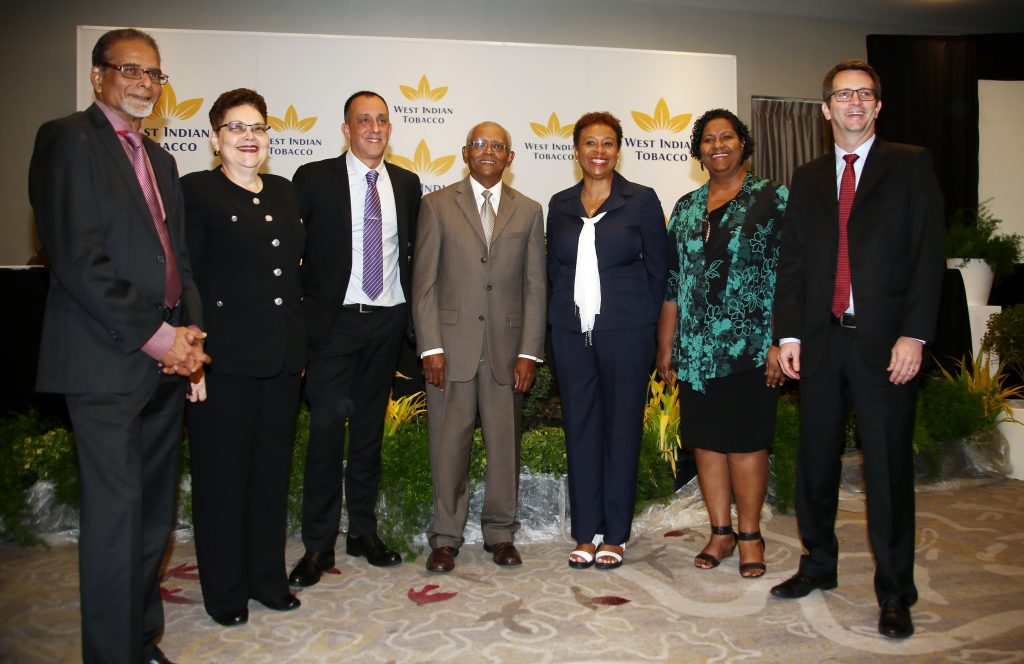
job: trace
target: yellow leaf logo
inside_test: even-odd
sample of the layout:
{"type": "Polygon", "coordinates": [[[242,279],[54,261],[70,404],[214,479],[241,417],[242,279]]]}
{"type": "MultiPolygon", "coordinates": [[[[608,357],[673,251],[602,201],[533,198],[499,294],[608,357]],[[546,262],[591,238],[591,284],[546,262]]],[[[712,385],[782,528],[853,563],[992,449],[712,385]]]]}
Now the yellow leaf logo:
{"type": "Polygon", "coordinates": [[[539,137],[558,137],[567,138],[573,135],[575,124],[573,123],[563,126],[560,125],[559,120],[556,113],[552,113],[546,126],[538,123],[531,122],[530,125],[535,134],[539,137]]]}
{"type": "Polygon", "coordinates": [[[289,105],[283,119],[272,116],[268,116],[267,121],[273,130],[278,132],[291,131],[297,131],[301,133],[308,132],[316,124],[317,118],[312,116],[300,120],[296,111],[293,105],[289,105]]]}
{"type": "Polygon", "coordinates": [[[689,124],[692,114],[682,114],[672,117],[664,98],[660,98],[655,108],[653,116],[637,111],[632,111],[632,116],[636,124],[643,130],[647,132],[658,130],[667,130],[673,133],[679,133],[689,124]]]}
{"type": "Polygon", "coordinates": [[[425,74],[421,77],[417,89],[404,85],[399,86],[402,93],[409,101],[431,101],[436,102],[441,100],[446,94],[448,90],[448,86],[444,86],[432,89],[425,74]]]}
{"type": "Polygon", "coordinates": [[[151,119],[167,122],[174,120],[184,121],[196,114],[202,105],[203,99],[197,98],[186,100],[180,103],[177,102],[175,93],[172,85],[168,83],[163,86],[161,96],[149,117],[151,119]]]}
{"type": "Polygon", "coordinates": [[[421,140],[416,148],[413,160],[400,155],[390,155],[389,160],[394,164],[423,176],[429,175],[434,176],[441,176],[451,168],[455,160],[455,155],[447,155],[433,160],[425,140],[421,140]]]}

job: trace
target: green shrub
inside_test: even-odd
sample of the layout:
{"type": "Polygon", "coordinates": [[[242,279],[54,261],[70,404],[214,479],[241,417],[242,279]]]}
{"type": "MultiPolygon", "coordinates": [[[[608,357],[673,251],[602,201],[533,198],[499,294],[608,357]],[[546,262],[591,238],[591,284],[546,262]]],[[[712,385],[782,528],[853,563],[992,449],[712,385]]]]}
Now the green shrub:
{"type": "Polygon", "coordinates": [[[543,427],[523,432],[521,446],[521,464],[524,469],[536,474],[544,474],[559,477],[564,476],[567,472],[567,461],[564,431],[559,427],[543,427]]]}
{"type": "Polygon", "coordinates": [[[924,381],[921,390],[921,402],[919,412],[929,435],[939,443],[944,444],[962,440],[977,432],[994,428],[994,419],[987,415],[983,394],[971,391],[962,380],[953,381],[938,379],[924,381]]]}
{"type": "Polygon", "coordinates": [[[777,407],[776,424],[770,461],[769,482],[771,493],[774,497],[774,508],[780,512],[786,512],[795,503],[797,457],[799,442],[799,412],[796,397],[789,395],[784,395],[779,399],[777,407]]]}

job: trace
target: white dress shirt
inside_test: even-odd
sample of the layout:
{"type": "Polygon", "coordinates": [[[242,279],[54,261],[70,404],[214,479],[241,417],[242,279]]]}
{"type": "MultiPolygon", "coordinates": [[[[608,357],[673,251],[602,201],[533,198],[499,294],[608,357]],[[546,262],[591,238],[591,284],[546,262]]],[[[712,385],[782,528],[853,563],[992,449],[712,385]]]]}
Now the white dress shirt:
{"type": "Polygon", "coordinates": [[[367,190],[366,174],[371,170],[350,151],[346,155],[346,163],[350,192],[352,231],[352,270],[343,304],[363,304],[379,306],[394,306],[406,302],[401,285],[399,267],[398,221],[393,188],[383,161],[374,170],[378,171],[377,188],[381,204],[383,251],[383,290],[376,300],[372,300],[363,290],[363,238],[365,201],[367,190]]]}

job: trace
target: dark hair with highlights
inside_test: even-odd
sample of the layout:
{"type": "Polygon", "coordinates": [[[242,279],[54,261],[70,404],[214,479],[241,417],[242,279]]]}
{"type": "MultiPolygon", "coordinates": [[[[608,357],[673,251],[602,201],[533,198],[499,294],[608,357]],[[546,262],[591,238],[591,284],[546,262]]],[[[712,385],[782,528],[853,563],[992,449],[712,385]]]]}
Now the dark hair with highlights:
{"type": "Polygon", "coordinates": [[[827,103],[834,92],[833,81],[836,75],[843,71],[862,71],[868,74],[871,78],[876,99],[881,101],[882,95],[882,87],[880,77],[875,69],[866,61],[859,59],[849,59],[841,62],[834,66],[827,72],[823,80],[822,87],[822,100],[827,103]]]}
{"type": "Polygon", "coordinates": [[[716,108],[707,111],[697,119],[693,126],[690,141],[690,155],[695,159],[701,162],[700,147],[706,125],[713,119],[724,119],[729,121],[743,145],[742,158],[744,162],[752,155],[755,143],[748,127],[733,113],[726,109],[716,108]]]}
{"type": "Polygon", "coordinates": [[[228,111],[234,108],[247,105],[255,108],[261,115],[265,123],[267,119],[267,107],[264,97],[255,91],[247,88],[239,88],[222,93],[210,108],[209,115],[211,127],[215,129],[223,124],[224,119],[228,111]]]}
{"type": "Polygon", "coordinates": [[[614,116],[607,112],[589,112],[580,117],[575,124],[573,132],[573,140],[574,146],[578,148],[580,137],[582,130],[588,126],[596,124],[604,124],[612,128],[616,136],[617,143],[617,147],[621,148],[623,135],[623,131],[620,121],[614,116]]]}
{"type": "Polygon", "coordinates": [[[109,31],[101,36],[95,44],[91,55],[93,67],[103,67],[105,62],[110,62],[109,52],[113,45],[123,41],[138,40],[144,42],[156,52],[158,60],[160,60],[160,53],[156,41],[149,34],[134,28],[123,28],[109,31]]]}

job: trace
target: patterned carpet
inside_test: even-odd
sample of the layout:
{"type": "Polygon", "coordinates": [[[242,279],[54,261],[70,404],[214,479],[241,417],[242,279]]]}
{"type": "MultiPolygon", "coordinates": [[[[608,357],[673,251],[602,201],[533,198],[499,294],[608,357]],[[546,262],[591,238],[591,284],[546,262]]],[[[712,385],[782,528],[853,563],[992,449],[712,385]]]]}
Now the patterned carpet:
{"type": "MultiPolygon", "coordinates": [[[[227,630],[210,621],[202,607],[192,544],[176,544],[163,585],[168,627],[161,648],[176,663],[273,662],[728,662],[744,660],[805,662],[938,661],[973,662],[1024,662],[1024,482],[1005,479],[989,485],[932,490],[918,494],[917,581],[921,597],[913,612],[917,633],[909,641],[890,641],[876,634],[877,610],[871,589],[872,563],[867,548],[862,499],[855,495],[843,501],[837,529],[842,551],[839,588],[795,601],[774,600],[767,591],[795,570],[799,547],[793,515],[777,515],[764,524],[770,572],[761,580],[740,579],[735,555],[710,572],[694,569],[692,559],[705,542],[706,524],[645,525],[629,544],[624,567],[612,572],[568,569],[565,561],[569,546],[563,542],[522,543],[525,564],[520,569],[498,569],[476,543],[464,546],[453,574],[436,576],[424,571],[423,558],[383,571],[343,555],[337,571],[302,593],[300,610],[277,614],[252,601],[248,625],[227,630]]],[[[73,662],[79,659],[76,549],[73,545],[28,548],[0,545],[0,662],[73,662]]],[[[302,553],[301,543],[290,539],[287,559],[292,564],[302,553]]]]}

